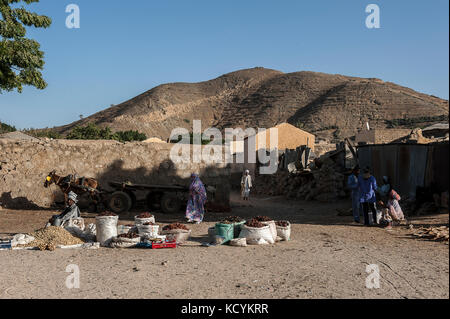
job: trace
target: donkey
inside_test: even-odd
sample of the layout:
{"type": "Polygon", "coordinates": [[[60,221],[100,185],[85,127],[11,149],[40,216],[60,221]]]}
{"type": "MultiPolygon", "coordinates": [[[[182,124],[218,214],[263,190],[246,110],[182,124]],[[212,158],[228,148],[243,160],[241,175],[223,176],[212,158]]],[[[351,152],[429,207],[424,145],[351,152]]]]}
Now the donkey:
{"type": "Polygon", "coordinates": [[[56,174],[56,170],[54,170],[48,174],[44,183],[44,187],[47,188],[53,183],[61,189],[64,194],[65,203],[67,206],[68,200],[68,195],[71,190],[78,195],[88,192],[96,204],[97,200],[96,191],[98,187],[98,181],[93,178],[75,177],[77,176],[70,175],[63,177],[56,174]]]}

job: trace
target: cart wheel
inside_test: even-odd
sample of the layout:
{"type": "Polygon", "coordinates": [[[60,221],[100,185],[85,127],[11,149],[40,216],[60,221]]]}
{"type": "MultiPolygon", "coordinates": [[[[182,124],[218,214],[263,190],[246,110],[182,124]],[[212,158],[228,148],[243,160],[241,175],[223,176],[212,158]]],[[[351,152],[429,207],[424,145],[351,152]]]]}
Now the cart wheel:
{"type": "Polygon", "coordinates": [[[132,200],[128,194],[124,192],[120,191],[117,191],[112,194],[108,202],[109,207],[114,213],[118,214],[123,213],[129,211],[132,205],[132,200]]]}
{"type": "Polygon", "coordinates": [[[146,199],[147,208],[150,210],[159,210],[160,208],[161,196],[162,198],[163,193],[157,192],[151,192],[147,194],[146,199]]]}
{"type": "Polygon", "coordinates": [[[135,193],[131,191],[126,191],[127,195],[130,197],[131,201],[131,205],[130,209],[135,208],[136,206],[137,201],[135,193]]]}
{"type": "Polygon", "coordinates": [[[180,201],[176,196],[172,194],[167,193],[162,196],[160,203],[162,211],[167,214],[174,214],[180,211],[181,203],[180,201]]]}

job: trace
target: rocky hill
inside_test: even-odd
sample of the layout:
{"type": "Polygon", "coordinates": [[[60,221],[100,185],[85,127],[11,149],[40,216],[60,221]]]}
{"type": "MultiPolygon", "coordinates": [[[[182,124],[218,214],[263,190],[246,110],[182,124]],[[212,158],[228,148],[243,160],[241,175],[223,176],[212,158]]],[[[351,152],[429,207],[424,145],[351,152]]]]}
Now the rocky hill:
{"type": "Polygon", "coordinates": [[[84,125],[92,121],[101,126],[109,126],[114,130],[138,130],[145,133],[150,137],[158,137],[166,140],[174,127],[184,127],[192,131],[192,120],[197,119],[202,120],[203,128],[214,126],[222,129],[228,127],[271,127],[283,122],[287,122],[325,138],[336,138],[353,136],[367,121],[372,127],[379,128],[392,127],[392,123],[401,123],[400,119],[412,119],[415,124],[429,124],[444,119],[448,120],[448,101],[432,96],[417,92],[411,89],[377,79],[368,79],[312,72],[283,73],[275,70],[255,68],[230,73],[209,81],[198,83],[174,83],[161,85],[125,102],[68,125],[56,128],[58,132],[65,134],[76,125],[84,125]]]}

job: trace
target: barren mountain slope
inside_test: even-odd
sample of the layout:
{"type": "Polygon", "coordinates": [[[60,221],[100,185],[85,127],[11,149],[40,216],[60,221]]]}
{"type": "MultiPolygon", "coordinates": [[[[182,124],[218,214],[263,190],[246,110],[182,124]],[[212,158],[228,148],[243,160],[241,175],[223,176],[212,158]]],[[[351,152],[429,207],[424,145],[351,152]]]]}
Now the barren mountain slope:
{"type": "Polygon", "coordinates": [[[156,136],[167,140],[173,128],[178,127],[192,128],[192,119],[202,120],[203,129],[213,125],[220,128],[233,127],[270,127],[282,122],[288,122],[313,132],[325,131],[328,135],[351,136],[368,121],[372,127],[386,128],[386,120],[448,115],[448,101],[417,92],[411,89],[377,79],[368,79],[312,72],[298,72],[285,74],[278,71],[261,68],[255,68],[230,73],[213,80],[199,83],[177,83],[161,85],[119,105],[107,109],[80,121],[58,128],[59,132],[66,133],[76,125],[83,125],[89,122],[110,126],[115,130],[135,129],[145,133],[149,136],[156,136]]]}

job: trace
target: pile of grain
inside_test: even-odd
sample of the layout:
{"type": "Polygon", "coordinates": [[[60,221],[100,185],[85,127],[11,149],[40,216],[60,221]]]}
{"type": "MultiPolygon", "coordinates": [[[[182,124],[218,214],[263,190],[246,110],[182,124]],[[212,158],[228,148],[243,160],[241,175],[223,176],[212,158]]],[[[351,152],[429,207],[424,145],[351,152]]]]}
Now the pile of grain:
{"type": "Polygon", "coordinates": [[[38,247],[41,251],[45,250],[49,250],[51,251],[55,250],[57,246],[62,245],[75,245],[84,243],[80,238],[75,237],[63,228],[59,227],[51,226],[46,228],[38,230],[31,234],[36,239],[23,247],[38,247]]]}

